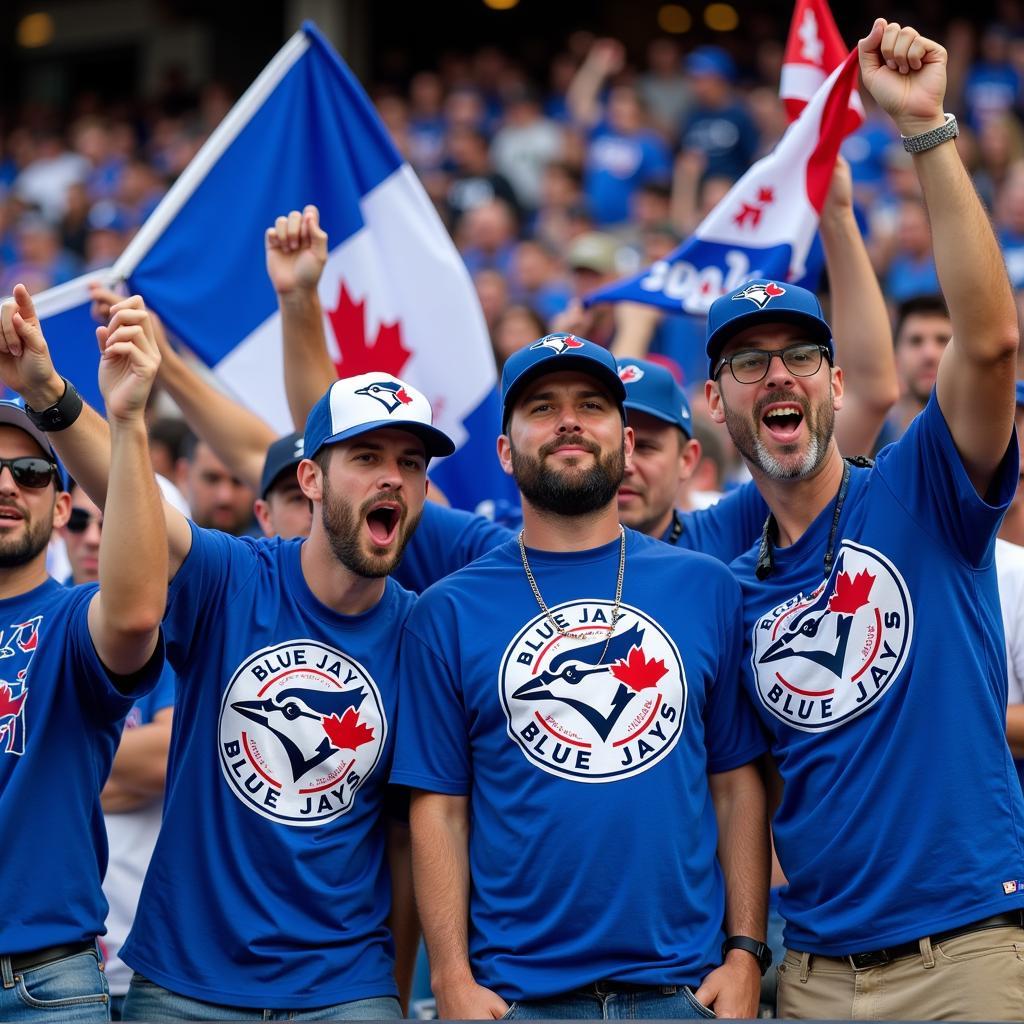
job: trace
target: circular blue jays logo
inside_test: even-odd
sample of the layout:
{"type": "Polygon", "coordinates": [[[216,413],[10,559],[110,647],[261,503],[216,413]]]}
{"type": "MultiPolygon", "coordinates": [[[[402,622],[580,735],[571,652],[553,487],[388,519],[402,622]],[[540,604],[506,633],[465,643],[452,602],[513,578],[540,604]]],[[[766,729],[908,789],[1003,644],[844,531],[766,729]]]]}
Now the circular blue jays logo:
{"type": "Polygon", "coordinates": [[[846,541],[841,544],[831,575],[809,595],[799,594],[758,618],[753,629],[751,662],[760,700],[772,715],[793,727],[805,731],[830,731],[873,707],[890,690],[906,663],[913,635],[913,610],[906,584],[896,567],[877,550],[846,541]]]}
{"type": "Polygon", "coordinates": [[[676,645],[657,623],[638,609],[622,604],[619,622],[611,637],[612,602],[583,600],[564,603],[552,609],[552,615],[560,627],[586,639],[563,638],[545,614],[538,615],[519,631],[502,658],[499,679],[500,699],[508,721],[508,733],[529,760],[548,773],[581,782],[611,782],[637,775],[656,764],[674,748],[682,731],[687,691],[684,668],[676,645]]]}
{"type": "Polygon", "coordinates": [[[263,649],[249,656],[236,671],[222,699],[219,732],[220,762],[225,779],[237,797],[251,809],[271,820],[310,827],[332,821],[352,808],[359,787],[376,767],[386,740],[387,724],[379,691],[372,678],[360,664],[334,648],[312,640],[295,640],[263,649]]]}

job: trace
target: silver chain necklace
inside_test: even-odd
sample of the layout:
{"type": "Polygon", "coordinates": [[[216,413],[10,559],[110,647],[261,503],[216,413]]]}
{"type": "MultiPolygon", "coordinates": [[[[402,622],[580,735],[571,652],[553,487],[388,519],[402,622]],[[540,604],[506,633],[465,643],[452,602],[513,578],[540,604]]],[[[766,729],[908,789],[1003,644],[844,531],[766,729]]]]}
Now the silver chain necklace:
{"type": "MultiPolygon", "coordinates": [[[[529,564],[524,543],[524,529],[517,535],[523,567],[534,596],[541,610],[558,633],[564,638],[580,641],[588,641],[592,638],[581,633],[569,631],[562,628],[555,619],[543,598],[529,564]]],[[[626,546],[624,528],[620,524],[620,553],[617,582],[610,629],[598,663],[603,661],[620,616],[620,609],[624,577],[626,546]]]]}

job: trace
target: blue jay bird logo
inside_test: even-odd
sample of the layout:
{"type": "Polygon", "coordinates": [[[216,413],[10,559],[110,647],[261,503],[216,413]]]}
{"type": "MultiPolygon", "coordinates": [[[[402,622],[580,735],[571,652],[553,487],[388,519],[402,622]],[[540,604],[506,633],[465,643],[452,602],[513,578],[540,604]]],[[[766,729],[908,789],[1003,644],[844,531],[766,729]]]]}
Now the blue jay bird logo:
{"type": "Polygon", "coordinates": [[[390,414],[404,405],[408,405],[413,402],[413,398],[405,390],[403,385],[396,381],[385,381],[383,382],[375,382],[356,390],[354,394],[365,395],[374,399],[381,403],[390,414]]]}
{"type": "Polygon", "coordinates": [[[570,334],[550,334],[530,345],[530,350],[536,350],[542,348],[547,348],[559,355],[569,351],[583,347],[583,342],[570,334]]]}

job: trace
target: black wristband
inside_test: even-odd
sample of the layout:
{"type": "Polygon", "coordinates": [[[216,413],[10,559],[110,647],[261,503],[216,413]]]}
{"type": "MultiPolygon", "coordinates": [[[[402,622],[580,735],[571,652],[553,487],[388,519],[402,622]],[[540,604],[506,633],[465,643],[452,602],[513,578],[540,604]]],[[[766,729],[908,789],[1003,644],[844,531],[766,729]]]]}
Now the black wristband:
{"type": "Polygon", "coordinates": [[[738,935],[728,937],[723,944],[722,951],[723,960],[728,952],[733,949],[741,949],[751,954],[757,961],[763,977],[771,965],[773,958],[771,948],[764,943],[750,937],[738,935]]]}
{"type": "Polygon", "coordinates": [[[77,419],[83,410],[83,400],[71,382],[62,377],[65,385],[65,390],[61,397],[54,405],[39,411],[34,410],[26,404],[25,411],[29,418],[36,427],[45,432],[55,432],[69,428],[77,419]]]}

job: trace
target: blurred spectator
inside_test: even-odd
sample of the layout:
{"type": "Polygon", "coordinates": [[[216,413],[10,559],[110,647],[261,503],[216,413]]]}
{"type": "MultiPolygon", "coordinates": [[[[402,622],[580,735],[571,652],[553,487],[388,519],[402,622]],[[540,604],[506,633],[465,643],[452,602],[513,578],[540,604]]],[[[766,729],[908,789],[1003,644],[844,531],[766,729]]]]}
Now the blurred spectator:
{"type": "Polygon", "coordinates": [[[88,160],[66,148],[62,137],[57,132],[45,132],[34,139],[33,156],[17,177],[13,187],[15,195],[26,205],[38,208],[44,218],[52,224],[59,223],[66,209],[66,194],[71,185],[84,182],[88,179],[90,169],[88,160]]]}
{"type": "Polygon", "coordinates": [[[647,45],[647,70],[640,78],[638,84],[640,95],[651,118],[652,124],[669,145],[674,145],[678,138],[679,132],[692,104],[690,85],[682,71],[682,60],[679,46],[675,40],[667,37],[657,37],[647,45]]]}
{"type": "Polygon", "coordinates": [[[124,164],[124,157],[112,151],[112,139],[106,126],[99,118],[87,117],[79,120],[71,127],[71,139],[73,150],[88,161],[89,169],[85,180],[88,196],[91,201],[111,198],[116,194],[124,164]]]}
{"type": "Polygon", "coordinates": [[[62,248],[61,241],[57,228],[37,214],[27,214],[18,221],[15,232],[15,261],[0,277],[0,294],[9,295],[15,283],[22,282],[31,292],[36,293],[70,280],[77,275],[79,264],[73,254],[62,248]]]}
{"type": "Polygon", "coordinates": [[[175,479],[178,460],[182,457],[185,440],[190,433],[189,427],[182,418],[176,416],[155,419],[148,425],[148,435],[151,460],[156,473],[170,480],[175,479]]]}
{"type": "Polygon", "coordinates": [[[706,158],[705,175],[738,179],[749,166],[758,147],[757,130],[748,112],[739,100],[734,88],[736,69],[732,58],[721,48],[703,45],[688,56],[686,68],[694,99],[694,106],[684,124],[681,136],[681,145],[684,150],[699,150],[706,158]]]}
{"type": "Polygon", "coordinates": [[[190,434],[185,439],[182,456],[176,467],[175,481],[188,502],[192,520],[199,526],[215,529],[238,536],[258,533],[253,520],[254,492],[233,474],[206,444],[190,434]]]}
{"type": "Polygon", "coordinates": [[[516,246],[513,256],[509,281],[512,300],[530,307],[545,321],[564,309],[571,296],[570,288],[554,252],[542,242],[535,240],[524,240],[516,246]]]}
{"type": "Polygon", "coordinates": [[[491,270],[484,270],[477,273],[473,279],[477,294],[489,333],[493,336],[495,325],[508,304],[508,290],[505,275],[499,271],[491,270]]]}
{"type": "Polygon", "coordinates": [[[1016,70],[1009,61],[1010,43],[1010,33],[1003,25],[994,24],[986,27],[981,37],[979,58],[968,71],[963,97],[969,124],[976,130],[980,130],[988,119],[1014,110],[1020,101],[1020,79],[1016,70]]]}
{"type": "Polygon", "coordinates": [[[1015,289],[1024,288],[1024,163],[1018,162],[1012,167],[1001,189],[995,207],[996,226],[1011,281],[1015,289]]]}
{"type": "Polygon", "coordinates": [[[508,204],[499,199],[492,199],[471,207],[464,215],[458,231],[458,240],[464,261],[470,273],[475,274],[482,270],[496,270],[505,275],[509,273],[516,240],[516,220],[508,204]]]}
{"type": "Polygon", "coordinates": [[[506,113],[504,122],[491,143],[491,154],[495,170],[509,181],[514,188],[520,207],[529,210],[537,209],[541,201],[541,185],[544,168],[553,161],[560,159],[563,151],[563,129],[553,121],[543,116],[537,95],[530,89],[521,87],[506,97],[506,113]]]}
{"type": "Polygon", "coordinates": [[[546,322],[529,306],[519,304],[507,307],[496,320],[492,334],[492,344],[499,377],[506,360],[510,355],[547,333],[546,322]]]}
{"type": "Polygon", "coordinates": [[[582,205],[582,177],[577,169],[563,162],[554,162],[545,168],[541,181],[541,200],[532,222],[532,234],[560,252],[567,245],[572,234],[569,223],[570,212],[582,205]]]}
{"type": "Polygon", "coordinates": [[[451,128],[447,137],[448,157],[446,161],[446,169],[450,175],[446,198],[449,226],[453,233],[458,233],[461,218],[470,210],[496,199],[504,200],[512,210],[518,209],[516,197],[509,180],[492,170],[487,139],[479,129],[461,124],[451,128]]]}
{"type": "Polygon", "coordinates": [[[976,188],[985,203],[992,209],[998,194],[1012,166],[1024,156],[1024,132],[1017,117],[1010,113],[1001,113],[986,119],[978,131],[976,141],[976,166],[973,173],[976,188]]]}
{"type": "Polygon", "coordinates": [[[408,136],[410,161],[415,169],[421,173],[432,171],[440,168],[444,158],[446,126],[442,112],[444,95],[440,77],[433,72],[423,71],[415,75],[410,84],[409,95],[410,103],[408,136]]]}
{"type": "Polygon", "coordinates": [[[114,201],[106,199],[93,205],[89,212],[85,242],[85,263],[84,270],[88,272],[102,269],[112,265],[123,249],[127,239],[128,223],[122,211],[114,201]]]}
{"type": "Polygon", "coordinates": [[[900,204],[897,220],[892,253],[884,279],[884,292],[892,302],[901,302],[915,295],[938,292],[939,284],[932,251],[931,232],[926,210],[922,201],[917,199],[906,199],[900,204]]]}

